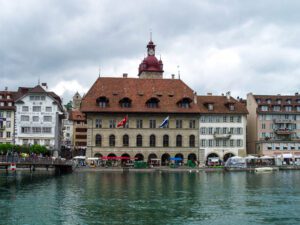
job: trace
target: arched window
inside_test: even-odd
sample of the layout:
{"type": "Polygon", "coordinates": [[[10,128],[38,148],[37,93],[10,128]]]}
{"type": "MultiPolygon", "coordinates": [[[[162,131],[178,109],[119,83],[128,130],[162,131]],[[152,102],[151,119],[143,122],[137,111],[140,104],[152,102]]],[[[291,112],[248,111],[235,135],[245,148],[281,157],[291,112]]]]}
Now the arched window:
{"type": "Polygon", "coordinates": [[[102,138],[100,134],[97,134],[95,137],[95,145],[97,146],[101,146],[102,144],[102,138]]]}
{"type": "Polygon", "coordinates": [[[98,105],[103,108],[107,107],[109,102],[109,99],[104,96],[99,97],[97,100],[96,99],[98,105]]]}
{"type": "Polygon", "coordinates": [[[156,139],[155,135],[150,135],[150,147],[155,147],[156,143],[156,139]]]}
{"type": "Polygon", "coordinates": [[[158,108],[159,100],[160,99],[154,98],[150,98],[146,103],[147,107],[150,108],[158,108]]]}
{"type": "Polygon", "coordinates": [[[126,133],[124,136],[123,134],[123,146],[129,146],[129,137],[126,133]]]}
{"type": "Polygon", "coordinates": [[[182,136],[181,135],[177,135],[176,138],[176,146],[178,147],[182,147],[182,136]]]}
{"type": "Polygon", "coordinates": [[[191,147],[195,147],[195,136],[194,135],[190,135],[189,138],[189,146],[191,147]]]}
{"type": "Polygon", "coordinates": [[[182,99],[178,102],[177,103],[178,107],[183,108],[190,108],[190,103],[193,101],[189,98],[184,98],[182,99]]]}
{"type": "Polygon", "coordinates": [[[110,147],[115,146],[115,135],[110,135],[109,138],[109,146],[112,146],[110,147]]]}
{"type": "Polygon", "coordinates": [[[142,135],[138,134],[140,135],[137,135],[136,140],[136,146],[138,147],[142,147],[143,143],[143,140],[142,135]]]}
{"type": "Polygon", "coordinates": [[[119,102],[120,106],[123,108],[130,108],[131,106],[131,101],[132,103],[131,99],[130,99],[126,97],[124,98],[122,98],[119,102]]]}
{"type": "Polygon", "coordinates": [[[163,147],[169,147],[169,136],[168,135],[164,135],[163,138],[163,147]]]}

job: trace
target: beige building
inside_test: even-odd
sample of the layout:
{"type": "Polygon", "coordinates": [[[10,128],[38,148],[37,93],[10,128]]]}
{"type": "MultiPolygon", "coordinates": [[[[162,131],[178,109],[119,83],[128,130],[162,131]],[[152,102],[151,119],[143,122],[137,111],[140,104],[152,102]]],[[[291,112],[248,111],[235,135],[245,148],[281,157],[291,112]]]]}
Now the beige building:
{"type": "Polygon", "coordinates": [[[274,156],[283,155],[283,153],[287,157],[295,157],[296,154],[300,154],[300,96],[297,92],[295,95],[254,95],[250,92],[247,96],[247,107],[249,114],[247,119],[248,121],[247,144],[249,153],[253,154],[274,156]]]}
{"type": "Polygon", "coordinates": [[[151,41],[147,44],[148,55],[142,62],[139,67],[138,78],[129,78],[125,73],[122,78],[104,77],[99,77],[82,100],[81,111],[86,114],[87,124],[87,156],[124,156],[147,161],[151,159],[158,159],[163,165],[172,157],[182,158],[185,162],[189,159],[194,160],[198,159],[199,155],[199,110],[197,104],[197,97],[195,92],[179,79],[174,79],[174,76],[170,79],[163,78],[163,63],[155,57],[155,44],[151,41]],[[118,123],[127,117],[127,123],[123,126],[117,127],[118,123]],[[164,125],[161,129],[160,126],[166,118],[169,118],[169,122],[164,125]]]}
{"type": "Polygon", "coordinates": [[[15,113],[14,98],[15,92],[13,92],[5,90],[6,91],[0,91],[0,143],[9,143],[13,144],[14,142],[14,129],[15,113]]]}

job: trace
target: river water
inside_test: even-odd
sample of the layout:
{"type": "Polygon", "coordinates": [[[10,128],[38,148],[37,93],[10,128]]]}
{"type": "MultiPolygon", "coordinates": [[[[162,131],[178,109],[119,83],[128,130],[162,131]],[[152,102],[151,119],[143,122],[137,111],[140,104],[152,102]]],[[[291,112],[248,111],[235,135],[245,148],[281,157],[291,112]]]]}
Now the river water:
{"type": "Polygon", "coordinates": [[[144,173],[136,172],[123,173],[113,172],[109,173],[95,172],[77,172],[68,175],[58,176],[35,172],[31,174],[27,172],[18,172],[16,176],[0,174],[0,224],[26,224],[30,225],[77,224],[221,224],[300,224],[300,171],[279,171],[270,173],[229,172],[201,172],[197,173],[179,172],[154,172],[144,173]]]}

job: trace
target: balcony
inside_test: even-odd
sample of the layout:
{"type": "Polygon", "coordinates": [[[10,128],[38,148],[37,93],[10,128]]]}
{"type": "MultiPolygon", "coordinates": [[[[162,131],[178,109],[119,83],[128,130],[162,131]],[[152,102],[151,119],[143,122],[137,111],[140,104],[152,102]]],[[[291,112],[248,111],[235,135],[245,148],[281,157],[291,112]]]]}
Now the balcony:
{"type": "Polygon", "coordinates": [[[214,133],[214,138],[217,139],[229,139],[231,136],[231,134],[220,134],[214,133]]]}
{"type": "Polygon", "coordinates": [[[0,126],[0,130],[5,130],[6,127],[4,126],[0,126]]]}
{"type": "Polygon", "coordinates": [[[295,124],[296,122],[296,120],[284,119],[274,119],[273,122],[279,124],[295,124]]]}
{"type": "Polygon", "coordinates": [[[288,135],[292,134],[296,132],[297,131],[286,128],[281,128],[274,130],[276,134],[281,135],[288,135]]]}

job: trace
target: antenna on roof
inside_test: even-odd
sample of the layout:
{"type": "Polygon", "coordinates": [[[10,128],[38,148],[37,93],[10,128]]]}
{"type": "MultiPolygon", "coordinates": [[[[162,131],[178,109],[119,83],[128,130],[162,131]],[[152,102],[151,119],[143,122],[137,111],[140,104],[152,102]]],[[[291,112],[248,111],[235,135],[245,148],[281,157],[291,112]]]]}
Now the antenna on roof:
{"type": "Polygon", "coordinates": [[[40,75],[38,78],[38,85],[40,85],[40,75]]]}
{"type": "Polygon", "coordinates": [[[150,41],[152,41],[152,29],[150,27],[150,41]]]}
{"type": "Polygon", "coordinates": [[[101,72],[101,67],[99,65],[99,74],[98,74],[100,78],[101,72]]]}
{"type": "Polygon", "coordinates": [[[177,64],[178,74],[178,79],[180,79],[180,68],[179,70],[180,66],[178,65],[177,64]]]}

